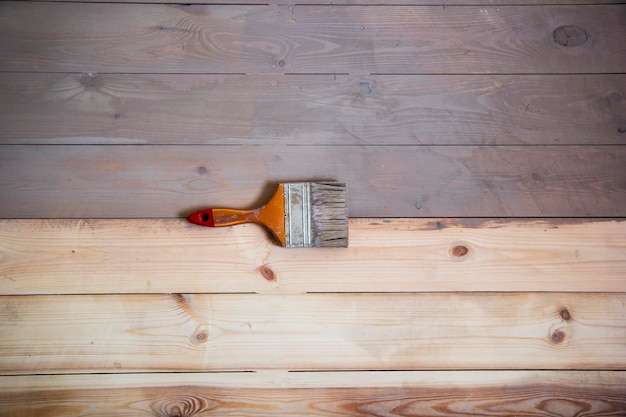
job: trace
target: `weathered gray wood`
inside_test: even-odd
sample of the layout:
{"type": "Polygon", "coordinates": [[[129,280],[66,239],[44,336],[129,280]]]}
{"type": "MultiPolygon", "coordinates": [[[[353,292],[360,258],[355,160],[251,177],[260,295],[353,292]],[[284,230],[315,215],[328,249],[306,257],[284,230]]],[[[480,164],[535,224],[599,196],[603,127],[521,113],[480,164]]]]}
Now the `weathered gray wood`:
{"type": "Polygon", "coordinates": [[[184,294],[160,295],[0,296],[0,374],[123,372],[280,369],[295,370],[552,369],[626,370],[626,327],[626,294],[570,293],[424,293],[420,294],[326,294],[280,295],[239,294],[222,295],[184,294]]]}
{"type": "Polygon", "coordinates": [[[626,217],[626,147],[616,146],[476,147],[442,146],[263,146],[5,146],[0,146],[0,218],[100,217],[179,217],[201,208],[221,206],[239,208],[259,206],[273,193],[277,182],[288,181],[334,179],[348,183],[350,216],[357,217],[626,217]]]}
{"type": "Polygon", "coordinates": [[[477,219],[351,219],[350,224],[350,244],[348,249],[289,250],[276,245],[262,228],[252,225],[229,228],[206,229],[189,224],[183,219],[122,219],[118,220],[0,220],[0,294],[20,294],[205,293],[405,292],[482,291],[626,292],[626,220],[596,221],[567,219],[490,221],[477,219]]]}
{"type": "Polygon", "coordinates": [[[64,417],[71,415],[141,417],[148,415],[160,416],[242,416],[261,417],[294,416],[326,417],[330,415],[368,417],[392,416],[396,417],[477,415],[484,416],[510,415],[532,417],[621,415],[626,413],[626,372],[612,371],[478,371],[349,372],[295,373],[262,371],[253,373],[206,373],[22,376],[0,377],[0,416],[12,417],[19,416],[64,417]]]}
{"type": "Polygon", "coordinates": [[[26,74],[0,73],[0,144],[113,144],[140,143],[163,144],[252,144],[327,145],[486,144],[623,144],[626,125],[626,75],[480,76],[364,76],[300,75],[282,76],[200,75],[26,74]]]}
{"type": "Polygon", "coordinates": [[[0,7],[0,71],[72,72],[175,73],[397,73],[622,73],[626,63],[626,5],[548,6],[478,6],[456,7],[426,6],[365,7],[303,6],[152,5],[130,4],[5,2],[0,7]]]}

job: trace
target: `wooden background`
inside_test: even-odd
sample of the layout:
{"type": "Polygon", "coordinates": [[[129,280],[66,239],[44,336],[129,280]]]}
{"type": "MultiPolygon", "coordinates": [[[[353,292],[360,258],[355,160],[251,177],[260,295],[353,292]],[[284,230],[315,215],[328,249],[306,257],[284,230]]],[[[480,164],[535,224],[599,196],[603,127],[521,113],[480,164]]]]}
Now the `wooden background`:
{"type": "Polygon", "coordinates": [[[1,1],[0,5],[0,416],[460,416],[591,416],[626,415],[626,6],[618,1],[558,0],[551,1],[417,0],[215,1],[1,1]],[[343,180],[349,185],[350,247],[346,249],[286,249],[274,246],[263,229],[254,225],[209,230],[188,224],[182,217],[197,209],[212,206],[254,207],[270,195],[278,181],[343,180]]]}

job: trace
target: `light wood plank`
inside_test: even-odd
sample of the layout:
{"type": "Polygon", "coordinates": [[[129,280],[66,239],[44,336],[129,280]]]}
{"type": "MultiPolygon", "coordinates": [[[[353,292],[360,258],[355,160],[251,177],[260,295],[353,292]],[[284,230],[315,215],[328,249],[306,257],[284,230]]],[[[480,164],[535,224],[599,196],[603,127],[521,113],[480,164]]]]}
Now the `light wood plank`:
{"type": "Polygon", "coordinates": [[[516,293],[422,294],[313,294],[284,296],[249,294],[229,295],[187,295],[29,296],[0,298],[0,351],[0,374],[39,373],[113,372],[282,369],[299,370],[542,369],[626,369],[626,335],[625,294],[563,293],[516,293]]]}
{"type": "Polygon", "coordinates": [[[86,217],[90,218],[177,217],[208,206],[222,206],[240,208],[258,206],[273,193],[277,182],[305,180],[334,179],[348,183],[350,217],[626,217],[626,146],[475,147],[471,146],[262,146],[0,146],[0,217],[13,218],[86,217]]]}
{"type": "Polygon", "coordinates": [[[532,417],[575,416],[583,412],[585,416],[619,415],[626,412],[626,377],[624,372],[586,371],[508,371],[357,372],[291,373],[266,371],[251,373],[72,375],[0,377],[0,416],[29,416],[62,417],[84,415],[139,417],[147,415],[166,416],[178,415],[275,417],[279,416],[376,416],[413,417],[417,415],[446,416],[470,415],[493,416],[511,415],[532,417]]]}
{"type": "MultiPolygon", "coordinates": [[[[388,0],[185,0],[185,4],[210,4],[259,5],[285,5],[289,6],[304,5],[329,5],[327,6],[352,5],[389,6],[390,4],[395,5],[423,5],[444,7],[473,5],[494,6],[494,0],[394,0],[391,2],[388,0]]],[[[81,2],[88,3],[92,2],[101,3],[156,3],[156,0],[81,0],[81,2]]],[[[502,5],[512,4],[517,5],[541,5],[546,3],[545,0],[509,0],[507,1],[501,1],[497,4],[502,5]]],[[[590,0],[551,0],[549,4],[563,4],[567,5],[582,4],[590,4],[590,0]]],[[[180,4],[182,0],[159,0],[158,4],[180,4]]],[[[602,0],[602,4],[620,4],[623,0],[602,0]]],[[[53,0],[57,2],[74,2],[77,0],[53,0]]]]}
{"type": "Polygon", "coordinates": [[[351,219],[350,224],[350,247],[346,249],[326,249],[304,250],[285,249],[272,243],[264,230],[256,226],[241,226],[225,229],[206,229],[188,224],[182,220],[6,220],[0,221],[0,294],[40,294],[222,292],[294,293],[315,292],[496,291],[626,292],[626,221],[521,220],[491,221],[476,219],[351,219]]]}
{"type": "Polygon", "coordinates": [[[436,145],[607,144],[623,144],[626,126],[626,75],[484,76],[343,76],[298,75],[278,76],[204,75],[22,74],[0,73],[0,143],[11,144],[162,144],[399,145],[432,144],[436,145]]]}
{"type": "Polygon", "coordinates": [[[481,73],[622,73],[626,62],[626,5],[532,6],[488,6],[444,7],[439,6],[349,7],[321,6],[146,5],[134,4],[3,2],[0,18],[0,71],[70,72],[175,73],[441,73],[452,74],[481,73]]]}

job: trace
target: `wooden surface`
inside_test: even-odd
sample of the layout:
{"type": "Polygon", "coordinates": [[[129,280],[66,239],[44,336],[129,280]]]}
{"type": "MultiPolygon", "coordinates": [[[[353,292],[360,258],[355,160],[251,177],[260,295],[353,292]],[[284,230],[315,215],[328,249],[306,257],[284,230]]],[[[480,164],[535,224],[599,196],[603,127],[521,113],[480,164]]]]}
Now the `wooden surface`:
{"type": "MultiPolygon", "coordinates": [[[[264,0],[188,0],[183,4],[224,4],[247,5],[286,5],[290,6],[303,5],[326,5],[330,6],[349,5],[367,5],[372,6],[389,5],[390,3],[385,0],[274,0],[270,1],[264,0]]],[[[486,5],[485,0],[441,0],[394,0],[392,5],[422,5],[446,7],[453,6],[480,5],[486,5]]],[[[84,0],[85,3],[154,3],[154,0],[84,0]]],[[[549,4],[590,4],[590,0],[551,0],[549,4]]],[[[521,5],[528,5],[545,4],[544,0],[516,0],[514,4],[521,5]]],[[[180,0],[161,0],[158,4],[180,4],[180,0]]],[[[603,0],[602,4],[619,4],[622,0],[603,0]]],[[[57,2],[74,2],[77,0],[54,0],[57,2]]]]}
{"type": "Polygon", "coordinates": [[[255,225],[217,229],[198,228],[182,220],[139,219],[135,220],[0,220],[0,293],[5,294],[55,294],[168,293],[254,293],[495,291],[626,292],[626,221],[541,220],[429,219],[351,219],[349,229],[350,241],[348,249],[289,250],[271,243],[264,229],[255,225]]]}
{"type": "Polygon", "coordinates": [[[394,74],[435,73],[456,74],[479,73],[621,73],[626,59],[624,5],[530,6],[476,6],[456,7],[426,6],[333,7],[325,6],[205,6],[78,3],[35,3],[5,2],[0,15],[0,71],[166,73],[323,73],[394,74]]]}
{"type": "Polygon", "coordinates": [[[626,42],[626,5],[616,1],[460,0],[302,0],[178,1],[80,1],[0,2],[0,401],[0,416],[412,416],[626,416],[626,42]],[[213,230],[190,226],[180,217],[206,206],[252,207],[261,204],[279,181],[331,179],[349,183],[350,248],[290,250],[275,246],[257,225],[213,230]]]}
{"type": "Polygon", "coordinates": [[[0,206],[1,216],[8,218],[30,218],[37,217],[108,218],[179,217],[205,207],[253,208],[261,205],[275,190],[277,182],[334,179],[348,183],[349,211],[351,217],[540,217],[626,217],[626,146],[550,146],[538,147],[516,146],[370,146],[203,146],[29,146],[0,147],[0,183],[4,191],[0,206]]]}
{"type": "Polygon", "coordinates": [[[480,293],[350,294],[263,295],[255,294],[88,295],[0,297],[2,331],[0,367],[4,374],[35,373],[123,372],[280,369],[295,370],[544,369],[626,369],[626,325],[623,314],[626,294],[532,293],[480,293]]]}
{"type": "Polygon", "coordinates": [[[30,376],[0,377],[0,416],[9,417],[44,414],[49,417],[63,417],[70,415],[144,416],[151,415],[162,417],[176,415],[274,417],[278,414],[297,417],[305,416],[414,416],[418,415],[453,416],[464,414],[487,416],[514,415],[528,417],[563,415],[621,415],[626,406],[623,393],[626,377],[625,372],[603,371],[586,372],[576,371],[482,371],[370,372],[365,380],[362,373],[334,372],[326,373],[261,371],[253,373],[235,373],[151,374],[149,379],[134,374],[30,376]]]}
{"type": "Polygon", "coordinates": [[[618,145],[624,143],[624,134],[618,130],[626,118],[626,78],[623,74],[609,75],[498,75],[486,76],[432,75],[390,76],[318,75],[259,75],[255,76],[190,74],[96,74],[0,73],[0,109],[0,144],[137,144],[318,145],[588,145],[591,137],[594,145],[618,145]]]}

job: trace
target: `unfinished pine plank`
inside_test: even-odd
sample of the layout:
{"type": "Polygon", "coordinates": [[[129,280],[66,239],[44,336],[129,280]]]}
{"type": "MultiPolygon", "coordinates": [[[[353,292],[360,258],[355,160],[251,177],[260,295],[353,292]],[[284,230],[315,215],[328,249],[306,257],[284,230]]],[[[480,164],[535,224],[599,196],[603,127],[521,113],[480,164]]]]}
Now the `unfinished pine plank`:
{"type": "Polygon", "coordinates": [[[0,71],[62,72],[183,73],[432,73],[460,74],[473,73],[622,73],[626,62],[626,5],[532,6],[475,6],[453,7],[429,6],[350,7],[316,6],[150,5],[130,4],[3,2],[0,17],[0,71]]]}
{"type": "Polygon", "coordinates": [[[188,224],[183,220],[0,220],[0,294],[173,293],[221,293],[391,292],[496,291],[626,292],[626,221],[535,220],[427,219],[351,219],[350,224],[350,245],[348,249],[293,250],[275,246],[261,227],[247,225],[224,229],[205,229],[188,224]]]}
{"type": "Polygon", "coordinates": [[[440,145],[623,144],[626,126],[626,75],[620,75],[396,76],[356,76],[308,75],[264,76],[176,74],[152,75],[0,73],[0,144],[155,144],[354,145],[406,145],[425,144],[440,145]]]}
{"type": "Polygon", "coordinates": [[[625,294],[567,293],[420,293],[416,294],[313,294],[284,296],[249,294],[214,295],[190,294],[155,295],[0,296],[0,351],[0,373],[6,375],[25,373],[66,373],[277,369],[288,370],[557,369],[626,370],[626,335],[625,294]]]}
{"type": "MultiPolygon", "coordinates": [[[[389,0],[270,0],[185,0],[185,4],[201,4],[268,5],[286,5],[290,6],[301,5],[323,5],[334,6],[345,5],[349,6],[354,5],[389,6],[389,0]]],[[[493,6],[495,1],[491,0],[393,0],[392,5],[425,5],[442,7],[476,5],[493,6]]],[[[85,3],[95,2],[100,3],[155,3],[155,0],[80,0],[85,3]]],[[[518,0],[512,1],[501,1],[499,5],[513,4],[520,5],[546,4],[544,0],[518,0]]],[[[590,0],[551,0],[549,4],[563,4],[567,5],[580,4],[589,4],[590,0]]],[[[159,0],[158,4],[180,4],[182,0],[159,0]]],[[[602,4],[617,4],[622,3],[622,0],[603,0],[602,4]]],[[[77,0],[53,0],[59,2],[74,2],[77,0]]]]}
{"type": "Polygon", "coordinates": [[[143,374],[24,376],[0,377],[0,416],[26,416],[65,417],[69,415],[143,416],[147,415],[166,416],[178,415],[275,417],[279,416],[372,416],[414,417],[418,415],[441,416],[475,415],[488,416],[512,415],[529,417],[576,416],[582,413],[586,416],[620,415],[626,413],[626,377],[624,372],[598,371],[505,371],[355,372],[294,373],[263,371],[252,373],[143,374]]]}
{"type": "Polygon", "coordinates": [[[626,146],[522,146],[492,147],[470,146],[259,146],[22,146],[0,145],[0,218],[39,218],[60,217],[93,218],[178,217],[207,206],[250,207],[259,205],[274,192],[276,183],[284,181],[334,179],[348,183],[350,217],[626,217],[626,146]]]}

